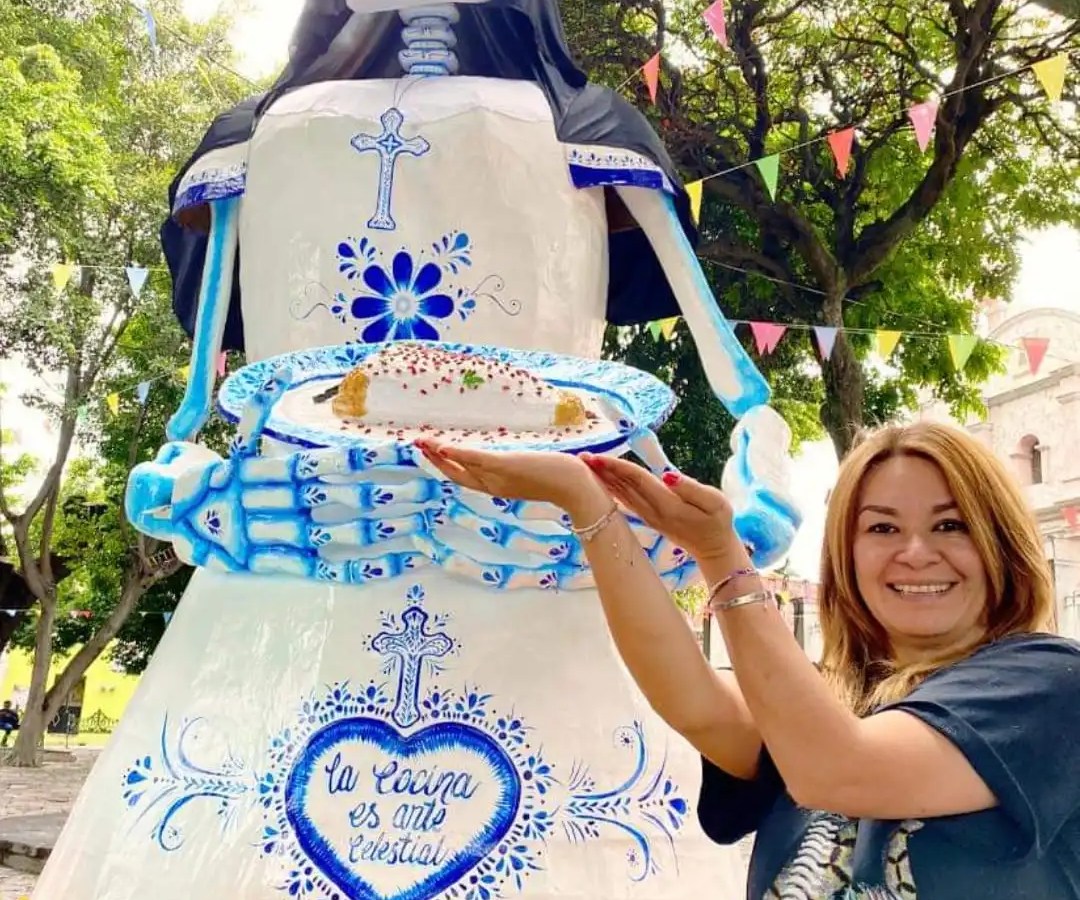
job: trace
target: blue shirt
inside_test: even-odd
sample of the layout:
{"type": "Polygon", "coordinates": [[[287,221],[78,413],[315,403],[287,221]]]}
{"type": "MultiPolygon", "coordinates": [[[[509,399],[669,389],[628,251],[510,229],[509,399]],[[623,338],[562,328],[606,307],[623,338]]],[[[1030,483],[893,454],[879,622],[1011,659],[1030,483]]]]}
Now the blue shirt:
{"type": "Polygon", "coordinates": [[[731,843],[756,830],[757,834],[748,879],[747,900],[961,900],[1080,900],[1080,644],[1046,634],[1010,637],[983,647],[967,659],[932,674],[906,698],[881,708],[909,712],[952,740],[998,799],[998,807],[976,813],[910,821],[858,820],[797,807],[786,792],[783,781],[766,750],[754,781],[737,780],[705,760],[698,816],[706,833],[718,843],[731,843]]]}

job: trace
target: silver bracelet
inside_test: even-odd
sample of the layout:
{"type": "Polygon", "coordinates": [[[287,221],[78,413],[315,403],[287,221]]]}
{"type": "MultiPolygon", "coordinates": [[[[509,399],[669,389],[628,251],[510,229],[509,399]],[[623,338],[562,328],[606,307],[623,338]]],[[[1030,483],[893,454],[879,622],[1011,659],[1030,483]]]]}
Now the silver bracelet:
{"type": "Polygon", "coordinates": [[[726,587],[734,580],[741,577],[755,577],[759,574],[755,568],[744,568],[733,572],[710,587],[707,601],[710,605],[715,602],[717,594],[726,587]]]}
{"type": "Polygon", "coordinates": [[[581,543],[590,543],[619,513],[619,509],[617,505],[613,505],[611,509],[598,520],[590,526],[583,528],[576,528],[572,526],[569,528],[570,532],[580,539],[581,543]]]}
{"type": "Polygon", "coordinates": [[[772,601],[773,595],[767,591],[757,591],[735,597],[722,603],[714,604],[710,604],[710,609],[715,612],[726,612],[740,607],[761,604],[767,604],[772,601]]]}

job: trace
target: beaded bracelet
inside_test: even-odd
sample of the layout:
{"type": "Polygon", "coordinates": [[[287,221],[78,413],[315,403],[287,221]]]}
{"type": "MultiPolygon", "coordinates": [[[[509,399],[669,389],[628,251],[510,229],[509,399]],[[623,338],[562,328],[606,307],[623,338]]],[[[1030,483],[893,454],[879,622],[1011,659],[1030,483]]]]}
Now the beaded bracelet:
{"type": "Polygon", "coordinates": [[[617,505],[613,505],[611,509],[593,524],[584,528],[569,527],[570,532],[580,539],[581,543],[589,543],[618,515],[619,509],[617,505]]]}

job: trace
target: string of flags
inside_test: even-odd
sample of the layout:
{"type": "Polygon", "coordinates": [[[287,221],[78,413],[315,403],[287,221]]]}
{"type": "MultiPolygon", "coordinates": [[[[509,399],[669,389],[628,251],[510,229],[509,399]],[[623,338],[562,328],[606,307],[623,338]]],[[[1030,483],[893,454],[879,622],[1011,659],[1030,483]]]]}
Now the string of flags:
{"type": "MultiPolygon", "coordinates": [[[[178,377],[185,385],[190,377],[190,365],[185,365],[173,373],[140,383],[134,387],[135,397],[140,406],[145,406],[148,399],[151,387],[158,382],[178,377]]],[[[105,400],[106,406],[113,416],[119,415],[121,399],[127,391],[119,391],[108,394],[105,400]]],[[[228,366],[228,352],[221,352],[218,356],[216,366],[216,374],[220,379],[227,374],[228,366]]],[[[88,414],[88,409],[84,406],[79,412],[79,417],[83,422],[88,414]]]]}
{"type": "MultiPolygon", "coordinates": [[[[163,616],[166,626],[170,623],[175,611],[137,611],[131,613],[140,617],[163,616]]],[[[0,615],[14,617],[20,615],[34,615],[39,613],[39,609],[35,607],[19,609],[0,609],[0,615]]],[[[90,610],[72,610],[67,613],[68,620],[92,620],[96,617],[94,612],[90,610]]]]}
{"type": "MultiPolygon", "coordinates": [[[[877,354],[886,362],[892,357],[903,338],[946,340],[951,360],[956,371],[962,372],[982,338],[971,334],[946,334],[885,329],[843,328],[828,326],[744,320],[731,320],[732,326],[749,326],[757,353],[763,357],[773,354],[789,330],[811,330],[822,360],[830,360],[839,332],[872,335],[877,354]]],[[[1019,349],[1024,352],[1030,375],[1037,375],[1048,353],[1050,338],[1030,336],[1021,338],[1019,349]]],[[[657,343],[662,339],[671,341],[681,317],[674,317],[648,323],[647,328],[657,343]]]]}
{"type": "MultiPolygon", "coordinates": [[[[159,29],[174,39],[203,54],[203,49],[182,34],[164,24],[159,24],[148,3],[137,0],[128,0],[130,6],[137,11],[143,19],[150,45],[156,55],[160,50],[159,39],[159,29]]],[[[257,87],[253,81],[230,67],[211,57],[204,57],[210,62],[252,87],[257,87]]],[[[212,92],[215,90],[202,65],[203,57],[196,60],[196,67],[206,81],[212,92]]]]}
{"type": "MultiPolygon", "coordinates": [[[[1065,51],[1052,57],[985,79],[977,83],[943,94],[940,99],[931,99],[912,105],[906,111],[919,151],[925,153],[933,137],[941,99],[1031,70],[1052,103],[1060,102],[1070,55],[1065,51]]],[[[774,153],[712,174],[686,185],[695,222],[699,222],[704,182],[753,166],[757,169],[771,200],[776,201],[779,176],[780,153],[774,153]]],[[[781,153],[789,153],[824,141],[828,143],[836,164],[837,178],[847,177],[857,126],[849,125],[821,137],[802,142],[787,148],[781,153]]],[[[703,20],[721,46],[728,48],[724,0],[715,0],[702,14],[703,20]]],[[[656,104],[660,80],[662,53],[657,51],[639,70],[644,80],[652,103],[656,104]]]]}
{"type": "MultiPolygon", "coordinates": [[[[151,271],[163,271],[162,267],[94,265],[69,262],[56,262],[51,267],[51,275],[54,287],[59,292],[63,292],[82,269],[116,270],[123,269],[126,273],[130,289],[136,299],[140,299],[151,271]]],[[[113,416],[119,415],[122,396],[132,390],[140,406],[145,406],[153,384],[176,377],[186,384],[190,376],[190,366],[183,366],[172,373],[141,382],[125,390],[110,393],[105,399],[105,405],[113,416]]],[[[216,371],[218,377],[225,377],[228,366],[228,354],[222,351],[217,358],[216,371]]],[[[85,405],[77,412],[77,419],[81,425],[85,422],[89,414],[89,408],[85,405]]]]}
{"type": "Polygon", "coordinates": [[[133,265],[124,267],[118,266],[96,265],[89,265],[70,262],[55,262],[51,267],[51,276],[55,290],[59,293],[63,292],[82,269],[114,270],[123,269],[127,275],[128,283],[133,295],[136,299],[140,298],[151,271],[161,271],[160,267],[151,268],[133,265]]]}

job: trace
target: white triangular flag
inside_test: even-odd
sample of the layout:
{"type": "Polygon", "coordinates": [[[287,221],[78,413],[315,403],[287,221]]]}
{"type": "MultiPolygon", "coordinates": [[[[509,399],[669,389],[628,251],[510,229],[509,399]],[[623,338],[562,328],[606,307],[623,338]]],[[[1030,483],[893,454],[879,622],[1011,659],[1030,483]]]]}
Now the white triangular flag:
{"type": "Polygon", "coordinates": [[[139,298],[147,280],[149,273],[148,269],[142,267],[132,266],[126,269],[127,274],[130,287],[135,298],[139,298]]]}

